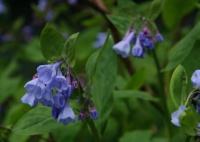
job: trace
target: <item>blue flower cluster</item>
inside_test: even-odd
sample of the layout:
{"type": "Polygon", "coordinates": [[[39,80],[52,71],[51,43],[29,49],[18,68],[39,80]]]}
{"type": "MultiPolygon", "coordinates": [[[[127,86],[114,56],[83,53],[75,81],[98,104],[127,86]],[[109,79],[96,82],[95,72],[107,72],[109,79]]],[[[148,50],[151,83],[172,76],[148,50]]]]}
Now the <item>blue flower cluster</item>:
{"type": "MultiPolygon", "coordinates": [[[[71,75],[69,70],[65,71],[64,72],[64,76],[61,70],[62,62],[55,62],[57,63],[46,65],[40,65],[37,69],[37,74],[34,75],[32,80],[26,83],[25,85],[26,93],[21,99],[23,103],[28,104],[33,107],[38,105],[38,103],[40,103],[44,106],[52,107],[52,117],[57,120],[58,120],[59,123],[64,123],[62,124],[66,125],[71,122],[75,122],[76,121],[76,117],[72,109],[69,105],[69,99],[72,93],[73,89],[75,89],[79,87],[79,82],[75,79],[74,78],[71,82],[71,75]]],[[[90,105],[90,116],[93,120],[98,118],[98,114],[91,99],[85,98],[85,102],[87,102],[83,104],[84,111],[81,111],[79,115],[79,120],[83,120],[84,118],[89,116],[89,110],[88,105],[90,105]],[[83,114],[81,118],[80,117],[81,112],[83,114]]]]}
{"type": "MultiPolygon", "coordinates": [[[[70,122],[75,122],[76,120],[75,114],[74,114],[73,110],[69,107],[69,103],[68,101],[73,89],[72,85],[70,80],[63,76],[61,70],[60,71],[61,62],[56,62],[56,63],[48,65],[42,65],[37,68],[37,74],[32,78],[34,79],[26,83],[24,87],[25,87],[27,92],[21,99],[23,103],[28,104],[31,106],[36,106],[39,102],[43,105],[45,106],[52,107],[52,114],[53,118],[58,120],[59,123],[62,123],[66,125],[70,122]]],[[[73,88],[77,87],[77,85],[73,88]]]]}
{"type": "Polygon", "coordinates": [[[153,36],[147,26],[144,26],[142,30],[137,34],[138,33],[134,30],[130,29],[126,32],[125,36],[122,41],[119,42],[113,46],[113,48],[116,52],[116,53],[121,55],[124,58],[128,57],[130,52],[130,44],[135,44],[132,49],[132,53],[134,57],[143,58],[145,57],[146,53],[146,49],[152,50],[154,49],[154,45],[156,40],[159,42],[163,41],[163,39],[162,35],[158,32],[156,32],[155,37],[153,36]]]}

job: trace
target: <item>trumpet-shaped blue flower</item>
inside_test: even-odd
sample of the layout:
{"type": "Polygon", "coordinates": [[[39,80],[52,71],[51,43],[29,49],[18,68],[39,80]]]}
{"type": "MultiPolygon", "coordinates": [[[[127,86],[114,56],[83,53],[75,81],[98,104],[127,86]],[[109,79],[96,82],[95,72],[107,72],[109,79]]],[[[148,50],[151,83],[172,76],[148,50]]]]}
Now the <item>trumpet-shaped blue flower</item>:
{"type": "Polygon", "coordinates": [[[53,96],[54,103],[54,107],[59,108],[63,108],[65,104],[65,98],[61,92],[58,92],[57,94],[53,96]]]}
{"type": "Polygon", "coordinates": [[[133,38],[134,38],[134,34],[136,34],[134,32],[130,32],[124,39],[113,46],[113,48],[117,54],[121,54],[122,57],[125,58],[129,56],[130,48],[130,43],[133,38]]]}
{"type": "Polygon", "coordinates": [[[32,107],[37,106],[38,102],[38,101],[34,95],[32,94],[30,94],[26,93],[21,99],[22,102],[26,104],[28,104],[32,107]]]}
{"type": "Polygon", "coordinates": [[[132,49],[132,53],[134,55],[132,56],[139,57],[143,58],[144,57],[146,52],[145,53],[145,49],[141,46],[140,40],[138,37],[135,45],[132,49]]]}
{"type": "Polygon", "coordinates": [[[187,109],[186,107],[181,105],[180,107],[179,105],[179,109],[177,111],[173,112],[171,116],[172,118],[171,122],[175,125],[178,126],[180,126],[179,117],[184,110],[188,110],[187,109]]]}
{"type": "Polygon", "coordinates": [[[58,118],[57,118],[59,123],[64,123],[62,124],[66,125],[71,122],[75,123],[76,119],[75,115],[72,109],[69,107],[68,103],[67,101],[64,107],[60,112],[58,116],[58,118]]]}
{"type": "Polygon", "coordinates": [[[194,86],[200,88],[200,70],[196,70],[193,74],[191,78],[191,82],[192,82],[194,86]]]}
{"type": "Polygon", "coordinates": [[[61,63],[59,62],[54,63],[56,64],[46,65],[42,65],[37,68],[38,74],[38,76],[39,80],[43,81],[45,84],[49,84],[53,79],[56,75],[56,70],[60,65],[61,63]]]}
{"type": "Polygon", "coordinates": [[[45,90],[45,84],[42,82],[38,80],[38,78],[34,79],[26,83],[24,87],[26,88],[27,92],[22,98],[21,101],[26,104],[29,104],[31,106],[36,106],[38,103],[39,99],[43,98],[42,97],[42,95],[45,90]]]}
{"type": "Polygon", "coordinates": [[[69,84],[67,90],[64,90],[62,91],[64,96],[68,98],[71,96],[72,90],[72,86],[70,85],[69,84]]]}
{"type": "Polygon", "coordinates": [[[62,90],[66,90],[68,87],[67,81],[65,77],[63,76],[61,71],[59,69],[57,72],[57,77],[56,75],[53,79],[53,81],[51,81],[49,85],[52,90],[55,86],[57,90],[57,91],[61,92],[62,90]]]}
{"type": "Polygon", "coordinates": [[[45,89],[45,90],[42,94],[42,98],[38,101],[41,102],[42,105],[52,107],[54,102],[53,98],[53,94],[51,89],[47,86],[45,89]]]}

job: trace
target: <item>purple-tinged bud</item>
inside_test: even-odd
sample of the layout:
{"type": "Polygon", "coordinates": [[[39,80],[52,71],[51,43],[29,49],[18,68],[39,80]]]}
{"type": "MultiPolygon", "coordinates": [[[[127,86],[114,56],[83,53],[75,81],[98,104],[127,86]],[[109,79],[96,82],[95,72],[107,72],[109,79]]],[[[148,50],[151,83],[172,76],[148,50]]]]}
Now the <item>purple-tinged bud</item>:
{"type": "Polygon", "coordinates": [[[81,111],[78,116],[78,120],[83,121],[85,117],[85,116],[81,111]]]}
{"type": "Polygon", "coordinates": [[[37,73],[33,76],[32,80],[38,78],[38,74],[37,73]]]}
{"type": "Polygon", "coordinates": [[[71,85],[71,76],[70,75],[66,75],[67,84],[71,85]]]}
{"type": "Polygon", "coordinates": [[[90,117],[94,120],[98,119],[98,114],[96,108],[92,107],[90,113],[90,117]]]}
{"type": "Polygon", "coordinates": [[[162,42],[163,41],[163,37],[160,33],[156,33],[156,38],[158,42],[162,42]]]}
{"type": "Polygon", "coordinates": [[[78,80],[77,82],[76,80],[72,82],[72,85],[73,89],[79,88],[78,87],[78,80]]]}

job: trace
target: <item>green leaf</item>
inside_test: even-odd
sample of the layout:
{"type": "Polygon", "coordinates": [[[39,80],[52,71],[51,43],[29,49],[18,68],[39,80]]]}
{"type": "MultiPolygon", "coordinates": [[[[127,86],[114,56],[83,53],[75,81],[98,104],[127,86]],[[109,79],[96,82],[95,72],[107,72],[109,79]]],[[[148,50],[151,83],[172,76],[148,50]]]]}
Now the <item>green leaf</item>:
{"type": "Polygon", "coordinates": [[[187,75],[184,67],[180,65],[174,70],[174,71],[171,78],[170,85],[170,93],[172,100],[176,107],[177,109],[180,105],[184,105],[184,104],[187,98],[188,93],[187,90],[187,75]]]}
{"type": "Polygon", "coordinates": [[[61,54],[62,54],[63,49],[65,41],[65,38],[58,32],[49,24],[47,23],[43,29],[41,33],[40,40],[40,44],[43,56],[48,60],[53,62],[62,58],[61,54]]]}
{"type": "Polygon", "coordinates": [[[124,90],[122,91],[114,91],[114,97],[115,99],[120,98],[127,98],[131,99],[132,98],[137,99],[141,99],[147,101],[152,101],[156,102],[160,100],[159,99],[152,97],[151,94],[147,93],[148,92],[138,91],[128,90],[124,90]]]}
{"type": "Polygon", "coordinates": [[[86,72],[89,79],[89,84],[90,83],[91,83],[90,81],[92,81],[94,75],[96,70],[96,66],[99,56],[100,53],[103,52],[103,51],[106,47],[109,39],[110,33],[109,31],[106,38],[106,39],[103,46],[102,45],[102,50],[98,50],[91,55],[88,59],[86,63],[86,72]]]}
{"type": "Polygon", "coordinates": [[[195,27],[192,29],[190,33],[189,33],[180,41],[169,51],[168,56],[168,62],[169,62],[167,66],[162,70],[164,71],[169,71],[176,67],[178,65],[188,56],[192,49],[194,45],[196,40],[200,37],[199,32],[200,34],[200,22],[198,23],[197,23],[195,27]]]}
{"type": "Polygon", "coordinates": [[[96,65],[97,60],[99,56],[101,50],[98,50],[94,52],[88,59],[86,63],[86,71],[88,78],[88,79],[92,81],[93,76],[94,76],[96,65]]]}
{"type": "Polygon", "coordinates": [[[143,69],[141,69],[135,72],[133,76],[129,79],[124,89],[127,90],[136,90],[140,88],[144,83],[146,78],[146,71],[143,67],[143,69]]]}
{"type": "Polygon", "coordinates": [[[126,31],[131,24],[132,21],[128,18],[124,17],[111,15],[107,15],[108,18],[115,26],[121,33],[121,34],[125,34],[126,31]]]}
{"type": "Polygon", "coordinates": [[[114,88],[117,72],[117,60],[116,55],[113,50],[112,48],[113,44],[113,40],[110,39],[104,47],[102,48],[100,53],[96,64],[96,68],[93,80],[93,88],[92,93],[93,97],[92,97],[95,103],[95,105],[97,108],[99,116],[99,119],[97,120],[97,124],[99,132],[100,132],[102,135],[105,128],[107,119],[111,112],[113,107],[113,99],[112,92],[114,88]]]}
{"type": "Polygon", "coordinates": [[[190,12],[195,8],[195,4],[194,3],[199,0],[183,0],[185,1],[181,0],[164,0],[163,6],[162,9],[162,14],[164,22],[165,23],[167,27],[171,29],[176,27],[179,23],[181,20],[181,18],[190,12]]]}
{"type": "Polygon", "coordinates": [[[159,15],[161,11],[162,0],[155,0],[150,4],[149,11],[147,14],[147,15],[152,21],[156,19],[159,15]]]}
{"type": "Polygon", "coordinates": [[[66,58],[66,60],[70,63],[72,63],[69,65],[73,66],[75,63],[75,46],[76,40],[79,34],[80,33],[74,33],[76,34],[72,34],[67,40],[64,45],[64,47],[62,51],[62,57],[65,58],[66,58]]]}
{"type": "MultiPolygon", "coordinates": [[[[24,116],[22,116],[14,126],[12,130],[15,134],[16,133],[23,135],[29,135],[42,134],[50,132],[58,128],[64,127],[64,125],[63,124],[59,124],[57,121],[52,118],[51,112],[51,108],[47,107],[38,107],[36,108],[35,108],[26,113],[24,116]]],[[[70,125],[67,127],[70,127],[71,123],[70,125]]]]}
{"type": "Polygon", "coordinates": [[[179,118],[180,124],[183,129],[185,133],[192,136],[196,136],[197,131],[196,130],[198,123],[198,115],[194,107],[193,107],[189,108],[189,109],[182,112],[179,118]]]}
{"type": "Polygon", "coordinates": [[[130,141],[135,142],[149,142],[152,136],[152,132],[149,130],[138,130],[136,131],[128,132],[123,135],[120,139],[119,142],[132,142],[130,141]]]}

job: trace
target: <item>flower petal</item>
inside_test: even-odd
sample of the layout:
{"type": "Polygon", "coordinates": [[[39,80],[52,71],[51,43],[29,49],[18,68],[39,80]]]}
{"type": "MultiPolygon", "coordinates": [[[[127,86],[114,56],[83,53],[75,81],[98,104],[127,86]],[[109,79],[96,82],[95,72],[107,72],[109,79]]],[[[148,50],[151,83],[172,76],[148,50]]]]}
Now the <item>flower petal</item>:
{"type": "Polygon", "coordinates": [[[21,98],[21,101],[26,104],[28,104],[33,107],[34,105],[35,107],[38,103],[35,97],[34,96],[27,93],[21,98]]]}
{"type": "Polygon", "coordinates": [[[75,123],[76,120],[75,115],[72,109],[71,109],[67,103],[66,103],[65,107],[62,109],[58,117],[58,122],[60,123],[64,123],[62,124],[66,125],[71,122],[75,123]]]}
{"type": "Polygon", "coordinates": [[[173,112],[171,116],[172,118],[171,122],[175,125],[178,126],[180,126],[179,119],[179,117],[184,110],[188,110],[187,109],[186,107],[181,105],[180,107],[179,105],[179,109],[177,111],[173,112]]]}

